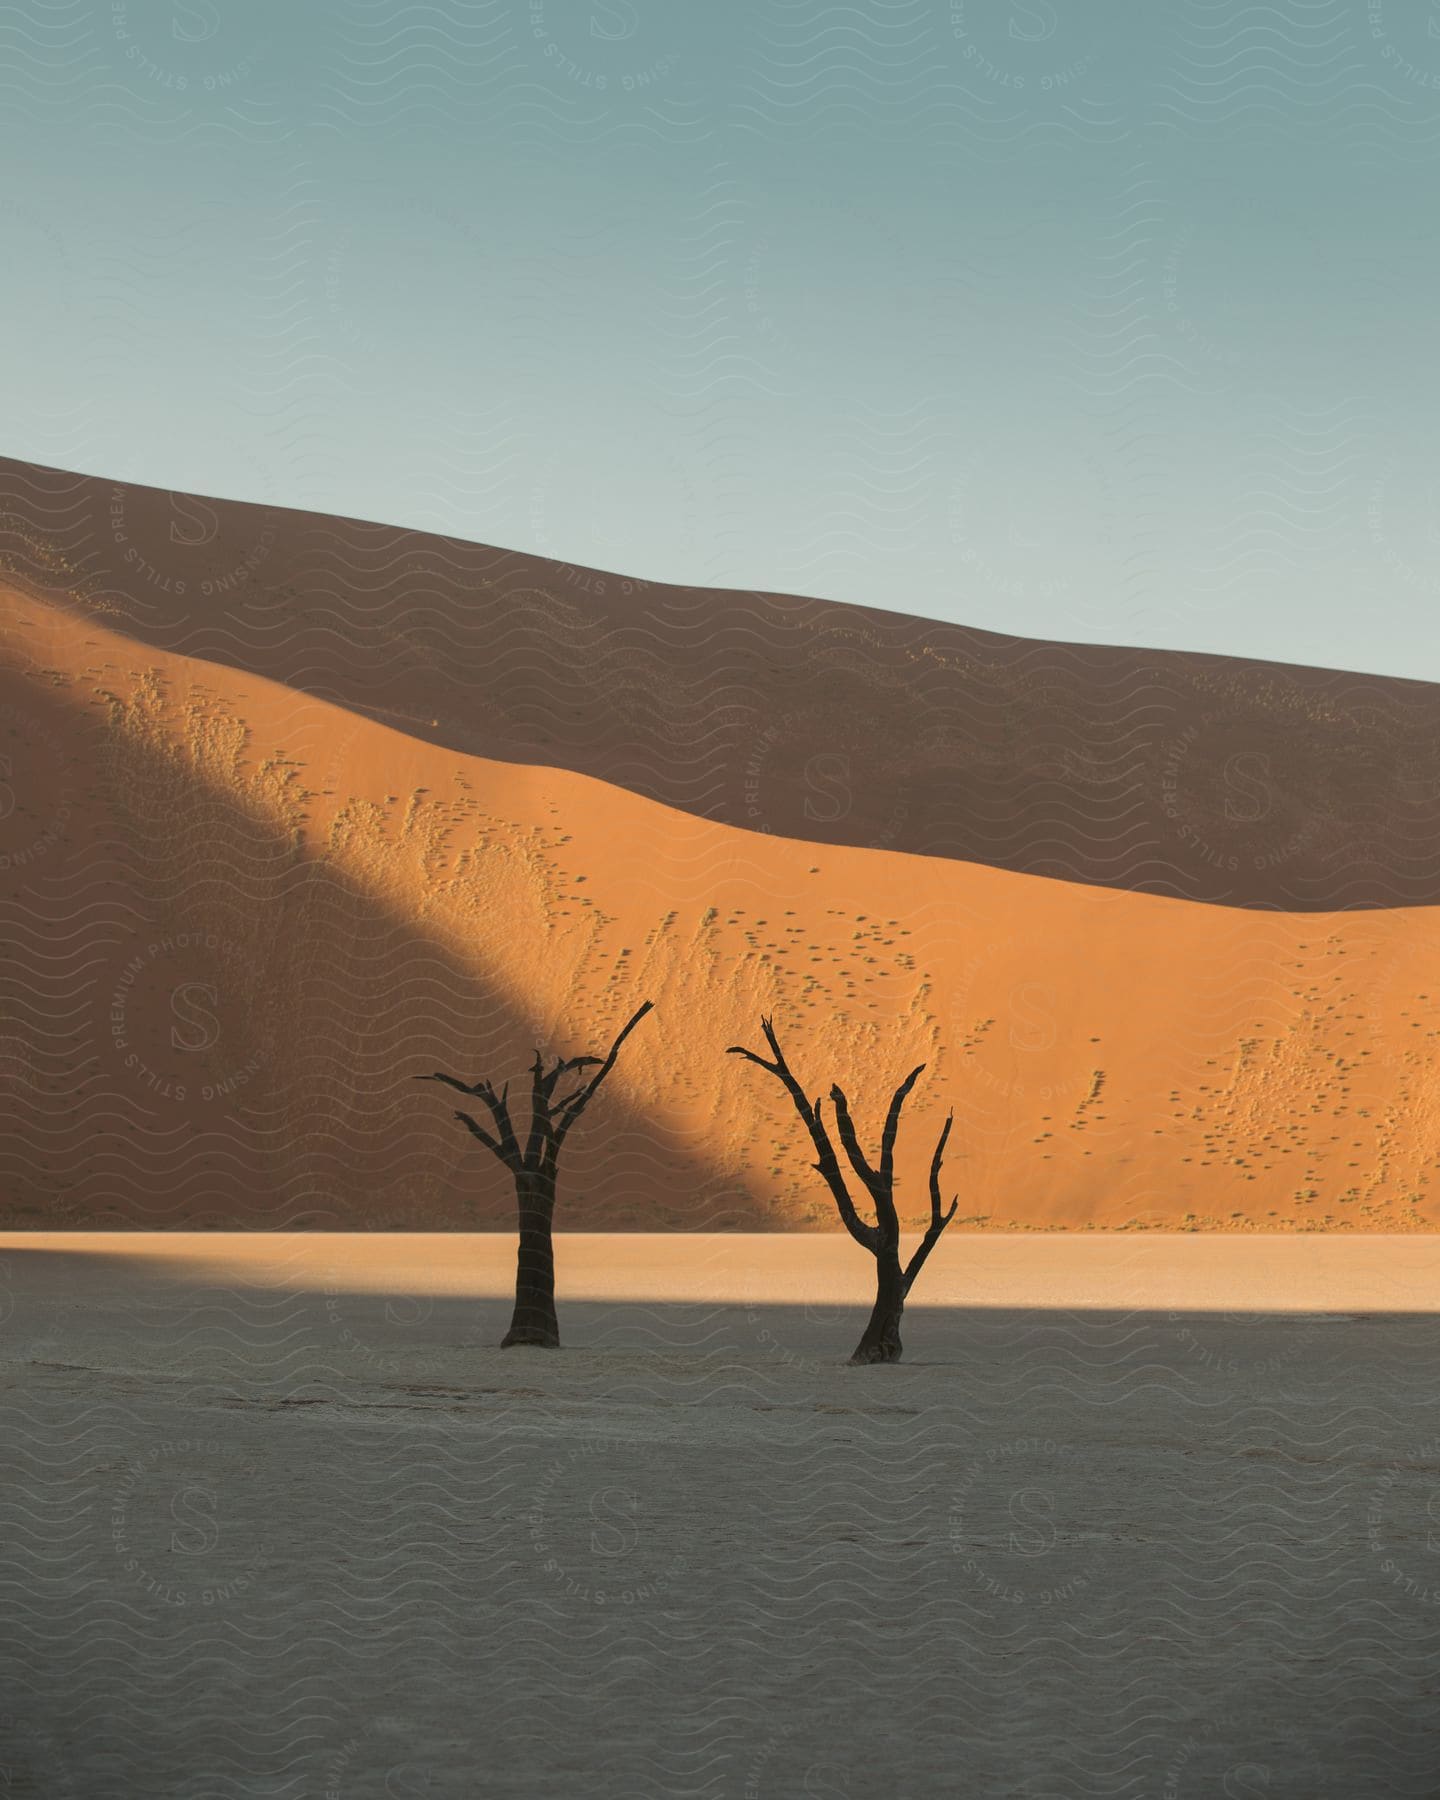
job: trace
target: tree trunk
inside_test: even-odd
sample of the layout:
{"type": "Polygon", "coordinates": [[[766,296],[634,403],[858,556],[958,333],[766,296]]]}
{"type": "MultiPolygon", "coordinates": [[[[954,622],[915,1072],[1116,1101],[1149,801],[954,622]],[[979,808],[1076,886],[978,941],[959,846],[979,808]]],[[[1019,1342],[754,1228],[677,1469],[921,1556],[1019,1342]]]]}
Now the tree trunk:
{"type": "Polygon", "coordinates": [[[555,1190],[554,1174],[528,1171],[516,1175],[519,1233],[515,1307],[510,1327],[502,1342],[502,1348],[520,1345],[558,1348],[560,1343],[555,1305],[555,1279],[552,1230],[555,1190]]]}
{"type": "Polygon", "coordinates": [[[900,1327],[905,1295],[897,1245],[882,1249],[877,1256],[877,1295],[869,1322],[850,1361],[854,1364],[899,1363],[902,1355],[900,1327]]]}

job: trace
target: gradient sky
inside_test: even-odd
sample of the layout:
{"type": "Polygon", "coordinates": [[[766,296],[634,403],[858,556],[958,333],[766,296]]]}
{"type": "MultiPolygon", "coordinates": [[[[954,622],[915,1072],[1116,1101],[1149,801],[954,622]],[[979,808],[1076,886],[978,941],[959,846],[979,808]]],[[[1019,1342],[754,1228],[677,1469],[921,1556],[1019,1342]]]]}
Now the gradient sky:
{"type": "Polygon", "coordinates": [[[306,0],[20,0],[2,15],[5,452],[96,474],[411,524],[659,579],[822,594],[1034,636],[1209,649],[1440,679],[1440,364],[1431,353],[1440,256],[1434,224],[1440,141],[1440,7],[1423,0],[1082,0],[725,0],[306,0]]]}

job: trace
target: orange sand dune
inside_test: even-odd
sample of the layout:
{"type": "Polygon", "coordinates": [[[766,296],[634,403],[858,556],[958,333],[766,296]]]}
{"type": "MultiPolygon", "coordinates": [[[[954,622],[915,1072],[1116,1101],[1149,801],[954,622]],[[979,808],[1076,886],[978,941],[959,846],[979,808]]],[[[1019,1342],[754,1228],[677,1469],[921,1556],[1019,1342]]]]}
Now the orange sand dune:
{"type": "Polygon", "coordinates": [[[1180,898],[1305,912],[1440,903],[1440,686],[1230,657],[1013,639],[951,623],[803,597],[671,587],[391,526],[146,488],[0,459],[0,568],[27,592],[151,647],[275,680],[459,753],[586,774],[707,820],[811,842],[887,849],[1180,898]]]}
{"type": "Polygon", "coordinates": [[[445,1092],[410,1079],[433,1068],[522,1079],[533,1044],[591,1050],[646,996],[658,1005],[566,1153],[563,1225],[584,1228],[836,1227],[780,1089],[723,1048],[757,1040],[757,1016],[773,1011],[796,1069],[816,1093],[838,1077],[872,1131],[892,1085],[914,1061],[927,1062],[901,1135],[901,1193],[912,1222],[924,1211],[924,1166],[947,1106],[957,1113],[946,1177],[966,1220],[993,1228],[1434,1229],[1440,914],[1424,909],[1302,915],[1232,910],[884,850],[820,846],[705,822],[574,772],[482,760],[416,739],[255,676],[165,653],[13,590],[7,595],[0,739],[9,759],[0,828],[6,943],[0,1070],[12,1121],[3,1162],[4,1223],[76,1226],[266,1224],[390,1227],[505,1223],[511,1200],[499,1170],[450,1118],[445,1092]]]}

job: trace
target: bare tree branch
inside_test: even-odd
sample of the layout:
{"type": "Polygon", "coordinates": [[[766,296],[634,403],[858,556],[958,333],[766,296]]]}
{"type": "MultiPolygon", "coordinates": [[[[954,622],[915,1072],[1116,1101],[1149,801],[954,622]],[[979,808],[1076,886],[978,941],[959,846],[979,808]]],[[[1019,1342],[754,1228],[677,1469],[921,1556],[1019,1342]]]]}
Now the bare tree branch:
{"type": "MultiPolygon", "coordinates": [[[[932,1214],[932,1220],[939,1215],[940,1208],[939,1176],[943,1162],[944,1153],[953,1124],[953,1110],[947,1116],[932,1157],[929,1175],[929,1186],[932,1214]]],[[[958,1198],[952,1205],[958,1204],[958,1198]]]]}
{"type": "Polygon", "coordinates": [[[553,1141],[548,1093],[542,1053],[537,1047],[532,1067],[531,1120],[524,1158],[525,1164],[532,1168],[538,1166],[553,1141]]]}
{"type": "Polygon", "coordinates": [[[778,1041],[771,1017],[761,1015],[761,1027],[774,1055],[774,1063],[767,1062],[757,1054],[737,1046],[731,1053],[740,1054],[765,1069],[782,1082],[816,1143],[817,1152],[823,1156],[834,1154],[826,1139],[815,1138],[818,1119],[818,1100],[814,1109],[790,1068],[778,1041]]]}
{"type": "Polygon", "coordinates": [[[860,1146],[849,1109],[847,1098],[838,1084],[832,1084],[831,1097],[843,1146],[851,1165],[874,1200],[879,1201],[879,1179],[875,1170],[871,1168],[860,1146]]]}
{"type": "Polygon", "coordinates": [[[437,1081],[464,1095],[482,1100],[493,1114],[498,1136],[493,1137],[476,1123],[468,1114],[457,1111],[454,1116],[465,1123],[468,1129],[498,1157],[512,1167],[518,1165],[520,1158],[506,1103],[507,1087],[497,1096],[491,1083],[483,1080],[468,1084],[442,1072],[413,1077],[418,1080],[437,1081]]]}
{"type": "MultiPolygon", "coordinates": [[[[584,1087],[568,1097],[559,1108],[554,1130],[554,1144],[556,1153],[569,1130],[580,1116],[615,1065],[620,1050],[629,1034],[653,1008],[653,1003],[647,1000],[637,1010],[617,1035],[608,1053],[595,1074],[584,1087]]],[[[593,1063],[600,1060],[595,1058],[573,1059],[571,1066],[578,1066],[578,1062],[593,1063]]]]}
{"type": "Polygon", "coordinates": [[[463,1082],[449,1075],[439,1072],[426,1075],[418,1075],[412,1078],[419,1080],[440,1082],[467,1096],[474,1096],[478,1091],[477,1087],[463,1082]]]}
{"type": "Polygon", "coordinates": [[[788,1072],[788,1067],[773,1027],[773,1015],[762,1015],[761,1020],[762,1031],[775,1057],[777,1065],[788,1072]]]}
{"type": "Polygon", "coordinates": [[[520,1155],[518,1143],[508,1108],[508,1081],[497,1096],[492,1083],[487,1080],[477,1084],[472,1091],[487,1105],[495,1122],[502,1150],[507,1161],[519,1165],[520,1155]]]}
{"type": "Polygon", "coordinates": [[[813,1165],[827,1182],[843,1222],[852,1237],[873,1254],[879,1253],[879,1227],[864,1220],[855,1208],[823,1119],[821,1099],[818,1095],[807,1119],[812,1138],[820,1152],[820,1159],[813,1165]]]}
{"type": "Polygon", "coordinates": [[[879,1228],[863,1220],[856,1210],[823,1118],[821,1098],[811,1103],[790,1069],[781,1049],[770,1018],[762,1017],[762,1028],[776,1059],[773,1064],[742,1046],[731,1046],[726,1053],[741,1056],[776,1077],[786,1089],[811,1138],[817,1154],[816,1169],[829,1187],[843,1223],[854,1238],[873,1253],[879,1252],[879,1228]]]}
{"type": "Polygon", "coordinates": [[[547,1098],[553,1097],[554,1088],[562,1075],[586,1066],[600,1065],[603,1059],[597,1056],[584,1055],[566,1059],[558,1059],[554,1069],[545,1077],[544,1086],[547,1098]]]}
{"type": "Polygon", "coordinates": [[[901,1111],[907,1097],[926,1065],[922,1064],[911,1071],[894,1093],[883,1130],[881,1147],[880,1178],[887,1188],[893,1188],[893,1171],[894,1151],[901,1111]]]}
{"type": "Polygon", "coordinates": [[[511,1160],[505,1153],[500,1143],[482,1128],[472,1116],[457,1110],[453,1116],[465,1125],[467,1129],[499,1159],[509,1164],[511,1160]]]}
{"type": "Polygon", "coordinates": [[[905,1270],[903,1281],[904,1292],[908,1295],[909,1290],[937,1241],[956,1213],[958,1206],[958,1196],[953,1198],[948,1209],[942,1215],[939,1179],[945,1149],[953,1123],[953,1111],[947,1118],[933,1154],[929,1175],[929,1187],[931,1206],[931,1220],[926,1232],[905,1270]]]}

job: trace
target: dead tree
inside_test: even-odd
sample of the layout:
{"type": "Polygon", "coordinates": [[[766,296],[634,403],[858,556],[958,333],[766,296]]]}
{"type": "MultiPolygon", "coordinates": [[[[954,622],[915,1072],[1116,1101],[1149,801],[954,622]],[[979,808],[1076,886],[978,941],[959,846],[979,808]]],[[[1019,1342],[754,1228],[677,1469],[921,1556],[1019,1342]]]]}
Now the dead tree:
{"type": "Polygon", "coordinates": [[[491,1116],[493,1129],[486,1129],[467,1112],[456,1110],[454,1117],[512,1172],[516,1190],[519,1234],[515,1306],[512,1321],[501,1347],[520,1345],[560,1347],[554,1290],[553,1219],[559,1154],[567,1136],[615,1064],[623,1042],[654,1004],[646,1001],[617,1035],[606,1057],[584,1056],[559,1059],[547,1073],[542,1052],[537,1048],[531,1070],[530,1122],[523,1149],[508,1108],[508,1082],[498,1093],[488,1080],[469,1084],[441,1072],[415,1078],[436,1081],[483,1102],[491,1116]],[[557,1095],[557,1087],[567,1077],[591,1067],[596,1072],[566,1094],[557,1095]]]}
{"type": "Polygon", "coordinates": [[[877,1293],[871,1316],[851,1361],[858,1364],[899,1362],[902,1352],[900,1325],[906,1297],[936,1242],[957,1211],[958,1198],[942,1214],[939,1183],[943,1158],[954,1116],[947,1116],[931,1161],[929,1176],[931,1217],[923,1239],[903,1269],[899,1251],[900,1227],[893,1196],[894,1178],[893,1155],[903,1103],[926,1065],[915,1067],[894,1092],[883,1129],[878,1169],[870,1165],[859,1145],[846,1095],[836,1083],[829,1089],[841,1142],[851,1167],[874,1205],[875,1223],[865,1222],[854,1204],[822,1114],[822,1097],[811,1103],[786,1062],[769,1017],[761,1017],[762,1030],[774,1056],[773,1062],[741,1046],[731,1046],[726,1053],[740,1055],[775,1076],[787,1091],[818,1153],[814,1166],[828,1186],[849,1234],[874,1255],[877,1267],[877,1293]]]}

